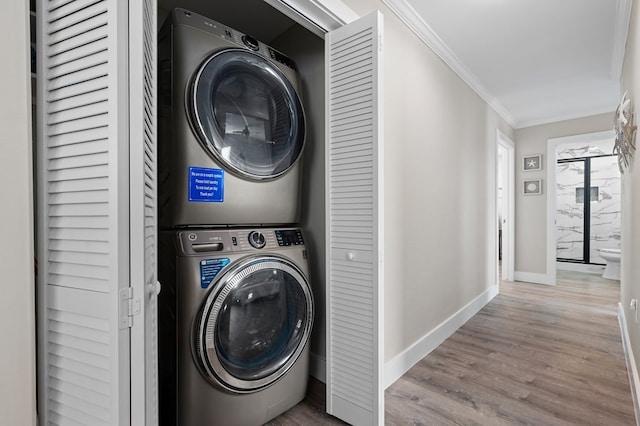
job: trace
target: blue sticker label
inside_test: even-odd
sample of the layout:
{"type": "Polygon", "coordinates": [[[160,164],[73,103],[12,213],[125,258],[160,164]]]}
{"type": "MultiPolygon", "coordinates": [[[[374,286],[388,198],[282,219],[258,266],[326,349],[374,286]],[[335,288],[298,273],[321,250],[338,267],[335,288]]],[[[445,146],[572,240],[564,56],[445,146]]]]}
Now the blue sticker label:
{"type": "Polygon", "coordinates": [[[189,202],[223,202],[224,198],[224,171],[220,169],[216,169],[195,167],[189,167],[189,202]]]}
{"type": "Polygon", "coordinates": [[[230,258],[217,258],[215,259],[207,259],[200,261],[201,287],[205,289],[209,286],[212,281],[220,272],[220,271],[230,263],[230,258]]]}

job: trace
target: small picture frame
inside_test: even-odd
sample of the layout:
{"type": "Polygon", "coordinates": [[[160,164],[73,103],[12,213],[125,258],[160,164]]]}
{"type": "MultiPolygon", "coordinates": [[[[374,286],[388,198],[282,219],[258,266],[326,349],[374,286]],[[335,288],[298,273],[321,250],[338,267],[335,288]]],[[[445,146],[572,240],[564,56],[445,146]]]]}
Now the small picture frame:
{"type": "Polygon", "coordinates": [[[523,195],[542,195],[542,179],[528,179],[523,181],[523,195]]]}
{"type": "Polygon", "coordinates": [[[535,155],[529,155],[523,156],[523,171],[537,171],[542,170],[542,154],[537,154],[535,155]]]}

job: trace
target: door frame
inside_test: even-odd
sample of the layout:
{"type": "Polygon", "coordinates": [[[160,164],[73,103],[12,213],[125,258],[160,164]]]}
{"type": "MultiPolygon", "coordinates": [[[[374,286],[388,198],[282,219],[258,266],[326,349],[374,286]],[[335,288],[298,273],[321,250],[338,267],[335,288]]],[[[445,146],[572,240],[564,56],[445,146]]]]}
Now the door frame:
{"type": "Polygon", "coordinates": [[[546,283],[556,285],[557,268],[556,261],[556,214],[557,204],[556,200],[557,196],[556,175],[557,149],[560,145],[578,142],[588,142],[612,138],[612,134],[610,130],[548,139],[547,144],[547,182],[547,237],[546,276],[546,283]]]}
{"type": "MultiPolygon", "coordinates": [[[[498,129],[496,131],[496,216],[498,216],[499,206],[498,186],[497,184],[499,168],[505,166],[503,197],[506,197],[506,226],[502,226],[502,279],[508,281],[513,281],[515,272],[515,143],[511,139],[498,129]],[[504,149],[506,153],[506,157],[501,163],[499,160],[499,149],[504,149]]],[[[496,265],[498,265],[499,257],[496,243],[496,265]]],[[[499,285],[499,275],[496,273],[496,281],[499,285]]],[[[498,237],[498,229],[496,229],[496,242],[498,237]]]]}
{"type": "MultiPolygon", "coordinates": [[[[322,37],[327,30],[332,30],[360,17],[338,0],[265,0],[268,4],[278,3],[286,6],[287,10],[286,14],[307,28],[311,25],[316,29],[316,33],[322,37]],[[323,32],[318,28],[327,28],[323,32]]],[[[127,360],[129,364],[126,368],[129,385],[126,395],[122,394],[115,396],[123,403],[119,406],[112,407],[112,411],[117,409],[121,424],[136,424],[144,418],[143,395],[137,393],[137,390],[144,388],[144,371],[138,368],[143,362],[143,348],[135,338],[136,348],[127,347],[127,360]],[[128,358],[130,354],[134,359],[128,358]],[[135,394],[132,398],[131,393],[135,394]]],[[[157,294],[159,288],[157,284],[149,286],[142,282],[135,282],[134,286],[136,290],[136,299],[147,294],[157,294]]],[[[132,20],[131,11],[126,7],[118,7],[117,12],[118,24],[131,25],[139,23],[132,20]]],[[[137,320],[141,317],[137,316],[131,335],[140,335],[142,322],[137,320]]],[[[126,49],[124,39],[118,38],[115,50],[126,49]]],[[[119,220],[125,221],[129,219],[123,208],[118,212],[119,220]]],[[[129,135],[129,129],[115,127],[117,132],[121,135],[129,135]]],[[[43,14],[38,13],[38,27],[43,28],[43,14]]],[[[118,166],[127,167],[129,161],[120,161],[118,166]]],[[[126,61],[122,60],[118,65],[123,69],[126,65],[126,61]]],[[[144,423],[154,424],[156,419],[148,419],[144,423]]],[[[126,120],[124,111],[117,119],[126,120]]],[[[119,256],[125,258],[125,250],[120,250],[119,256]]],[[[38,35],[38,40],[42,41],[46,35],[38,35]]],[[[42,313],[45,307],[41,305],[38,309],[42,313]]],[[[135,15],[133,19],[139,22],[139,16],[135,15]]],[[[40,88],[44,79],[42,78],[38,82],[40,88]]],[[[42,61],[39,61],[39,69],[42,70],[42,61]]],[[[39,113],[39,118],[44,117],[39,113]]]]}
{"type": "Polygon", "coordinates": [[[268,4],[296,22],[316,35],[323,38],[328,31],[334,30],[346,24],[356,20],[361,17],[340,0],[263,0],[268,4]]]}

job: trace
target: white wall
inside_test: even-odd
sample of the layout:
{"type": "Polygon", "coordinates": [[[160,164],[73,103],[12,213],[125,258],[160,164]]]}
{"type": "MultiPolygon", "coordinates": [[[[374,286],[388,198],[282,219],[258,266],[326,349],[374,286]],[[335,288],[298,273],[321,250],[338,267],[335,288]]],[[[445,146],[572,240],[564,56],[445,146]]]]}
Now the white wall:
{"type": "Polygon", "coordinates": [[[516,201],[515,262],[516,280],[523,276],[533,280],[537,277],[543,280],[547,272],[546,268],[547,256],[547,209],[546,194],[550,165],[547,156],[547,143],[548,139],[598,132],[612,129],[613,123],[613,113],[608,113],[571,120],[519,129],[515,131],[516,155],[516,201]],[[524,155],[543,154],[542,170],[522,172],[522,159],[524,155]],[[523,179],[543,179],[542,187],[543,191],[542,195],[522,195],[523,179]]]}
{"type": "MultiPolygon", "coordinates": [[[[636,320],[636,312],[629,310],[631,298],[640,299],[640,223],[639,219],[640,209],[640,164],[636,158],[629,169],[623,174],[622,227],[621,299],[621,306],[624,311],[628,328],[627,332],[631,343],[630,347],[635,356],[635,363],[636,371],[640,366],[640,325],[636,320]]],[[[640,13],[638,2],[634,2],[627,43],[621,86],[622,91],[628,90],[632,103],[632,108],[636,113],[636,125],[638,121],[637,115],[640,102],[640,59],[640,13]]],[[[636,135],[636,147],[639,139],[636,135]]],[[[636,156],[640,155],[636,150],[636,156]]]]}
{"type": "Polygon", "coordinates": [[[0,145],[2,149],[0,156],[0,191],[3,205],[0,211],[0,270],[2,274],[2,294],[0,298],[0,334],[2,338],[0,353],[0,423],[8,425],[32,425],[36,424],[35,391],[35,350],[33,216],[30,69],[28,0],[6,2],[0,15],[0,26],[5,34],[5,41],[0,44],[0,55],[2,62],[0,69],[0,91],[3,100],[0,104],[0,145]]]}
{"type": "Polygon", "coordinates": [[[514,132],[494,111],[424,44],[381,2],[374,0],[351,0],[344,2],[361,16],[380,8],[384,16],[384,112],[385,178],[384,185],[385,209],[384,234],[385,359],[388,365],[396,365],[398,360],[412,360],[416,348],[429,348],[428,340],[434,337],[435,330],[476,298],[488,292],[496,283],[496,160],[496,127],[511,138],[514,132]]]}

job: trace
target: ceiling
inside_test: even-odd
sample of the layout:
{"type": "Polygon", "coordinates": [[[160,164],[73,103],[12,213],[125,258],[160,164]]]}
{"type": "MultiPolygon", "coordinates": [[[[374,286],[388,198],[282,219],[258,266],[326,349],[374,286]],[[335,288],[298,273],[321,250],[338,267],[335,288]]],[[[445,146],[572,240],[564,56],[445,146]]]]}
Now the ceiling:
{"type": "Polygon", "coordinates": [[[632,0],[382,0],[390,7],[468,83],[513,126],[517,128],[614,111],[620,99],[619,82],[632,0]]]}

